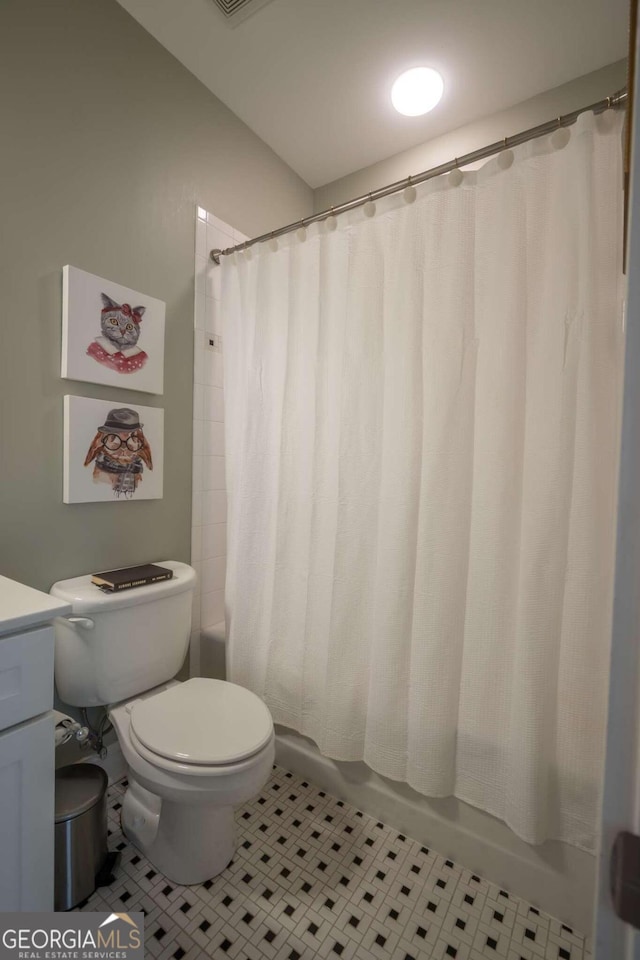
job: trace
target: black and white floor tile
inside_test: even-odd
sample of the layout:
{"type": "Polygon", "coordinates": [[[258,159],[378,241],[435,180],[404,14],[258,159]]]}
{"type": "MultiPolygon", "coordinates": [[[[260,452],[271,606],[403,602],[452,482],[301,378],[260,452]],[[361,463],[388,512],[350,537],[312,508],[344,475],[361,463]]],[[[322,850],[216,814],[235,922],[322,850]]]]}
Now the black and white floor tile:
{"type": "Polygon", "coordinates": [[[120,833],[120,808],[127,780],[112,785],[109,797],[109,848],[121,850],[121,861],[111,886],[100,888],[80,909],[104,911],[145,911],[146,954],[158,960],[193,960],[204,957],[249,960],[443,960],[591,960],[589,941],[566,925],[439,854],[282,769],[278,768],[258,798],[237,812],[239,840],[235,859],[220,876],[199,886],[181,887],[164,878],[120,833]]]}

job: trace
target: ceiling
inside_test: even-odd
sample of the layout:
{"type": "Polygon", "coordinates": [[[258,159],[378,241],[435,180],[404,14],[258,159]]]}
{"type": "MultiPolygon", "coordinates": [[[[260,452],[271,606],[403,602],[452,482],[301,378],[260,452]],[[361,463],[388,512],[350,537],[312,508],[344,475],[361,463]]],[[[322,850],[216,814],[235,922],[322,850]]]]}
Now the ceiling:
{"type": "Polygon", "coordinates": [[[477,119],[496,112],[625,57],[628,0],[272,0],[236,26],[229,25],[212,0],[118,0],[123,7],[314,188],[477,119]],[[407,68],[422,65],[435,67],[444,77],[446,91],[440,104],[425,117],[402,117],[393,110],[389,97],[390,83],[407,68]]]}

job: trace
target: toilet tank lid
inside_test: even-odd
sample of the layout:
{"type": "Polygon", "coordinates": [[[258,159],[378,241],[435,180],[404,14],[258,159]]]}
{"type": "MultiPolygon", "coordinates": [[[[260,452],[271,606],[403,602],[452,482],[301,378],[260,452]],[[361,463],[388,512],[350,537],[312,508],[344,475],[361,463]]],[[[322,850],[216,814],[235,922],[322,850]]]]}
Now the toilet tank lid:
{"type": "Polygon", "coordinates": [[[196,579],[195,570],[187,564],[176,561],[157,561],[159,565],[170,568],[175,572],[172,579],[111,593],[105,592],[91,582],[92,573],[54,583],[50,590],[50,594],[71,604],[74,614],[106,613],[113,610],[140,605],[187,591],[195,589],[196,579]]]}

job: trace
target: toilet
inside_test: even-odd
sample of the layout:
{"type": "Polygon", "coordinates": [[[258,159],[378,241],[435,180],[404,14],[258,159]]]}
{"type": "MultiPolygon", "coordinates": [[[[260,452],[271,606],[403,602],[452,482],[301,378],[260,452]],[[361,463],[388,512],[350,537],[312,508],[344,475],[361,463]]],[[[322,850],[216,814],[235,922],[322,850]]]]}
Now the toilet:
{"type": "Polygon", "coordinates": [[[252,692],[228,681],[200,678],[179,682],[173,679],[183,663],[189,645],[192,599],[197,576],[191,566],[175,561],[162,561],[160,565],[173,569],[173,579],[114,593],[103,593],[87,575],[54,583],[51,594],[72,604],[72,615],[55,622],[55,680],[59,697],[64,703],[80,707],[106,706],[128,767],[128,786],[122,806],[122,830],[162,875],[182,885],[198,884],[219,874],[232,859],[235,849],[234,807],[256,796],[269,778],[275,754],[273,721],[266,705],[252,692]]]}

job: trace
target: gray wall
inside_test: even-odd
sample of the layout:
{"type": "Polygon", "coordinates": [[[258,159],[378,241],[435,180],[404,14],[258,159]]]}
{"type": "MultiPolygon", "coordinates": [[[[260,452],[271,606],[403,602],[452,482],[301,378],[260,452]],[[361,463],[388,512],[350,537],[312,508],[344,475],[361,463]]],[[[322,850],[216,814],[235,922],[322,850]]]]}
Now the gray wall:
{"type": "Polygon", "coordinates": [[[313,192],[281,160],[112,0],[1,0],[0,17],[0,573],[46,591],[54,580],[98,569],[169,558],[190,560],[193,297],[194,293],[194,219],[196,202],[253,236],[310,213],[313,192]],[[61,268],[68,263],[167,301],[165,394],[161,397],[59,379],[61,324],[61,268]],[[165,494],[163,500],[75,505],[62,504],[62,397],[66,393],[165,407],[165,494]]]}
{"type": "Polygon", "coordinates": [[[318,212],[438,165],[571,111],[578,109],[611,95],[626,84],[626,60],[621,60],[507,109],[480,119],[411,149],[399,153],[316,189],[314,193],[314,210],[318,212]]]}

